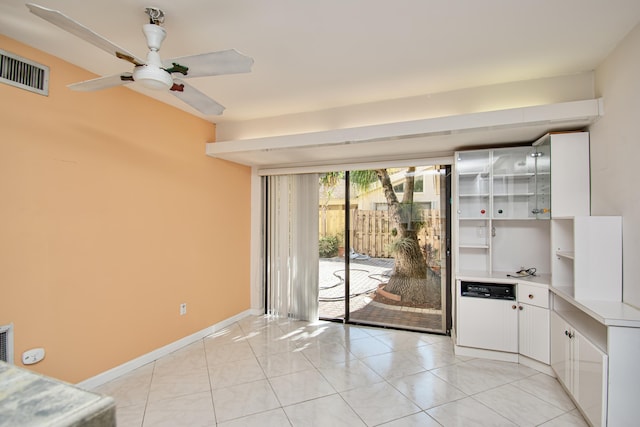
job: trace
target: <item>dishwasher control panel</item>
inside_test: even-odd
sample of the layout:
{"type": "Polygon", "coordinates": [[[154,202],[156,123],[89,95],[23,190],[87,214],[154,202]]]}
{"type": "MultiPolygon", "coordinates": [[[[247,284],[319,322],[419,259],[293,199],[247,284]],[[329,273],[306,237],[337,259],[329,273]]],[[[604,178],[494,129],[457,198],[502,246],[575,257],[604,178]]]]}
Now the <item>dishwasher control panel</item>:
{"type": "Polygon", "coordinates": [[[470,282],[462,281],[460,284],[461,296],[466,297],[494,299],[509,300],[516,300],[515,285],[513,284],[499,284],[475,282],[470,282]]]}

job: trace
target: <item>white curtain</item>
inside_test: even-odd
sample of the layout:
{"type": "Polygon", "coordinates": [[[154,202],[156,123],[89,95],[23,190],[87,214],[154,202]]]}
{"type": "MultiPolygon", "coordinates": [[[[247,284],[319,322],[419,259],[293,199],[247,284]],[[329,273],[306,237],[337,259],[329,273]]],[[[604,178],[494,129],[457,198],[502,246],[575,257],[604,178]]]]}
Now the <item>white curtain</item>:
{"type": "Polygon", "coordinates": [[[268,241],[266,269],[267,273],[267,314],[303,320],[314,321],[318,319],[318,272],[319,258],[318,247],[319,195],[318,190],[319,174],[302,174],[300,175],[284,175],[267,177],[268,183],[267,211],[268,215],[267,228],[267,237],[268,241]]]}

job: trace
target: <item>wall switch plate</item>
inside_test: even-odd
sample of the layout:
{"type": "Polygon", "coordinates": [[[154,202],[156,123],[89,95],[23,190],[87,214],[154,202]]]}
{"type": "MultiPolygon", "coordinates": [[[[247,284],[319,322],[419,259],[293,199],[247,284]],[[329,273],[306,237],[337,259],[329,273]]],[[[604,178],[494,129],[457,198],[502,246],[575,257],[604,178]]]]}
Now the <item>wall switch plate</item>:
{"type": "Polygon", "coordinates": [[[42,348],[31,349],[23,352],[22,357],[22,363],[25,365],[31,365],[40,362],[45,356],[45,350],[42,348]]]}
{"type": "Polygon", "coordinates": [[[180,315],[185,315],[187,312],[187,304],[185,303],[181,303],[180,306],[180,315]]]}

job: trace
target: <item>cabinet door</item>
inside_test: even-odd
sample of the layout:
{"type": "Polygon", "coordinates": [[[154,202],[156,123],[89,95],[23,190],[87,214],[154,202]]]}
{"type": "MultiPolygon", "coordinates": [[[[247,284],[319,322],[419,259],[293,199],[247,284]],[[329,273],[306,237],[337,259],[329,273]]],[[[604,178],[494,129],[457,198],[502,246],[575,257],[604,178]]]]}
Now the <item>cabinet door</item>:
{"type": "Polygon", "coordinates": [[[593,426],[605,426],[606,422],[603,417],[606,413],[607,362],[607,355],[601,351],[580,333],[574,331],[573,342],[574,358],[573,356],[574,370],[573,395],[582,410],[593,426]]]}
{"type": "Polygon", "coordinates": [[[532,155],[534,150],[532,147],[517,147],[513,148],[498,149],[493,151],[492,178],[492,194],[493,198],[492,209],[492,219],[535,219],[535,196],[536,192],[535,159],[532,155]]]}
{"type": "Polygon", "coordinates": [[[456,163],[458,211],[458,215],[459,219],[481,219],[490,217],[490,184],[491,150],[479,150],[477,151],[461,152],[457,154],[456,163]]]}
{"type": "Polygon", "coordinates": [[[457,333],[459,345],[484,349],[518,353],[518,346],[517,307],[515,301],[510,301],[458,296],[458,318],[457,333]]]}
{"type": "Polygon", "coordinates": [[[558,315],[553,310],[550,314],[550,364],[558,379],[569,391],[572,391],[572,379],[571,362],[570,358],[571,354],[571,340],[567,334],[570,332],[570,326],[558,315]]]}
{"type": "Polygon", "coordinates": [[[549,364],[550,357],[549,348],[549,311],[548,309],[526,304],[519,304],[519,353],[523,355],[547,364],[549,364]]]}
{"type": "Polygon", "coordinates": [[[589,132],[575,132],[574,133],[552,134],[550,142],[551,148],[551,217],[590,216],[590,176],[589,167],[590,163],[589,150],[589,132]]]}
{"type": "Polygon", "coordinates": [[[543,143],[537,146],[534,155],[536,162],[536,201],[534,211],[537,219],[549,219],[551,215],[551,155],[550,138],[546,138],[543,143]]]}

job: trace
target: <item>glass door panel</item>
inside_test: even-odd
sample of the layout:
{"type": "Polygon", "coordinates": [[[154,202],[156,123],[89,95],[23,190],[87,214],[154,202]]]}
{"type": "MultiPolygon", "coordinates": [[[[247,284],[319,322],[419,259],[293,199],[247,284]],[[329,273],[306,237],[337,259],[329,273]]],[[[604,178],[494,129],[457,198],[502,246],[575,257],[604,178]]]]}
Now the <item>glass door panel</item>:
{"type": "Polygon", "coordinates": [[[348,264],[349,278],[349,321],[353,322],[418,330],[440,332],[446,332],[447,259],[446,182],[445,169],[438,166],[414,167],[350,172],[350,215],[348,264]]]}
{"type": "Polygon", "coordinates": [[[348,279],[345,263],[345,174],[341,172],[330,172],[320,176],[319,187],[319,296],[319,318],[330,320],[344,320],[346,311],[345,292],[348,279]]]}
{"type": "Polygon", "coordinates": [[[518,147],[493,150],[493,165],[492,169],[493,177],[493,210],[492,219],[532,219],[536,216],[534,209],[536,198],[536,185],[535,160],[532,147],[518,147]]]}
{"type": "Polygon", "coordinates": [[[551,172],[550,165],[551,161],[550,144],[550,139],[546,139],[546,141],[536,147],[536,150],[534,154],[536,162],[536,198],[535,211],[538,219],[550,219],[551,215],[551,198],[551,172]]]}
{"type": "Polygon", "coordinates": [[[458,196],[459,200],[458,213],[460,219],[484,219],[490,217],[490,180],[491,156],[488,150],[459,153],[459,157],[457,160],[458,196]]]}

